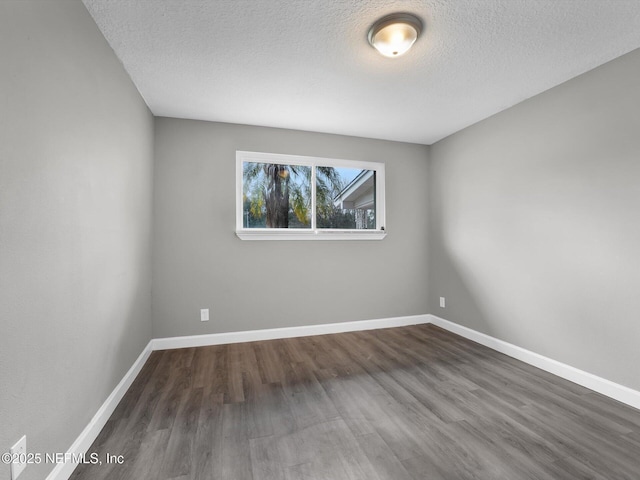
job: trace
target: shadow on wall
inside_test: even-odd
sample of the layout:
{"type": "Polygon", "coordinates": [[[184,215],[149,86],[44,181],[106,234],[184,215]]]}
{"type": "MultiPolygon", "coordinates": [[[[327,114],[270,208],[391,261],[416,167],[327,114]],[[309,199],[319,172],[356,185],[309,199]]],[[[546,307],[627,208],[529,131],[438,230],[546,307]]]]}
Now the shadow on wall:
{"type": "MultiPolygon", "coordinates": [[[[478,284],[479,278],[474,279],[473,271],[465,265],[464,260],[455,254],[448,246],[442,234],[442,227],[433,228],[430,238],[430,246],[431,252],[430,261],[431,277],[428,283],[431,285],[430,312],[439,317],[491,335],[496,333],[490,322],[490,315],[485,311],[486,306],[482,305],[474,288],[478,284]],[[440,308],[439,297],[446,297],[446,308],[440,308]]],[[[432,212],[430,218],[434,225],[441,225],[440,215],[432,212]]]]}

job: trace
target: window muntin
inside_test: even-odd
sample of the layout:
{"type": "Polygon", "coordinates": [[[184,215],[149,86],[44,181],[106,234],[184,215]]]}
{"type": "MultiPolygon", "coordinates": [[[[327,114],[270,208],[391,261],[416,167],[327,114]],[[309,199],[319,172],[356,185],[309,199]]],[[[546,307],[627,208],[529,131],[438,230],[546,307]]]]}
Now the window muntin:
{"type": "Polygon", "coordinates": [[[243,239],[381,239],[385,237],[384,218],[384,164],[379,163],[238,151],[236,155],[237,203],[236,234],[243,239]]]}

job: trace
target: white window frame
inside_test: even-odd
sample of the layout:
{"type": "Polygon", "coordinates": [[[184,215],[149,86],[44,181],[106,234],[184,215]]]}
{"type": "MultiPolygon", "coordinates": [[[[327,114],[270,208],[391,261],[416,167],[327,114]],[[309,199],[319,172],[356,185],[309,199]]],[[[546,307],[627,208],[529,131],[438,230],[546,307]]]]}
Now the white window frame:
{"type": "Polygon", "coordinates": [[[236,235],[243,240],[382,240],[386,235],[385,212],[385,167],[383,163],[292,155],[242,151],[236,151],[236,235]],[[312,201],[311,210],[311,228],[307,229],[265,228],[243,228],[243,166],[244,162],[308,166],[312,167],[311,180],[312,201]],[[374,170],[376,174],[376,229],[317,229],[316,224],[316,200],[315,196],[316,184],[315,178],[316,166],[338,167],[366,170],[374,170]]]}

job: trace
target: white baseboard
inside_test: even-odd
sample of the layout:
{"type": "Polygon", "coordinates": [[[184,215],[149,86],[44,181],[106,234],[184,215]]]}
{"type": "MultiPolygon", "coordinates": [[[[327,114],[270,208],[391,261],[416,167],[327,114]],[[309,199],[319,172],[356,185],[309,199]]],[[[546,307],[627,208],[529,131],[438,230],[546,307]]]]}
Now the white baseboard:
{"type": "Polygon", "coordinates": [[[151,340],[152,350],[161,350],[247,342],[288,338],[377,329],[430,323],[429,315],[418,315],[359,321],[315,325],[269,329],[235,332],[189,336],[162,338],[151,340]]]}
{"type": "Polygon", "coordinates": [[[619,401],[640,410],[640,392],[571,366],[479,332],[433,315],[428,315],[431,323],[449,331],[488,347],[565,379],[619,401]]]}
{"type": "MultiPolygon", "coordinates": [[[[66,454],[78,456],[87,453],[89,449],[123,397],[141,370],[151,353],[151,342],[149,342],[132,366],[112,392],[102,405],[89,423],[74,442],[68,450],[66,454]]],[[[78,463],[70,462],[58,463],[46,478],[46,480],[68,480],[78,463]]]]}

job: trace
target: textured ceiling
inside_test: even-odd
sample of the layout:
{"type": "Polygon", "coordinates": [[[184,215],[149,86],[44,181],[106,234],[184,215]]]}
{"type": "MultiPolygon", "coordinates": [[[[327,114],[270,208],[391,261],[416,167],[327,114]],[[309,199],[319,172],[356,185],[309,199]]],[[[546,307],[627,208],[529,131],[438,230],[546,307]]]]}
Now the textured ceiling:
{"type": "Polygon", "coordinates": [[[421,1],[365,0],[83,0],[88,9],[155,115],[307,130],[429,144],[634,49],[640,47],[640,0],[425,0],[421,1]],[[402,57],[391,59],[381,56],[366,42],[368,28],[377,18],[400,10],[419,15],[427,27],[411,51],[402,57]]]}

